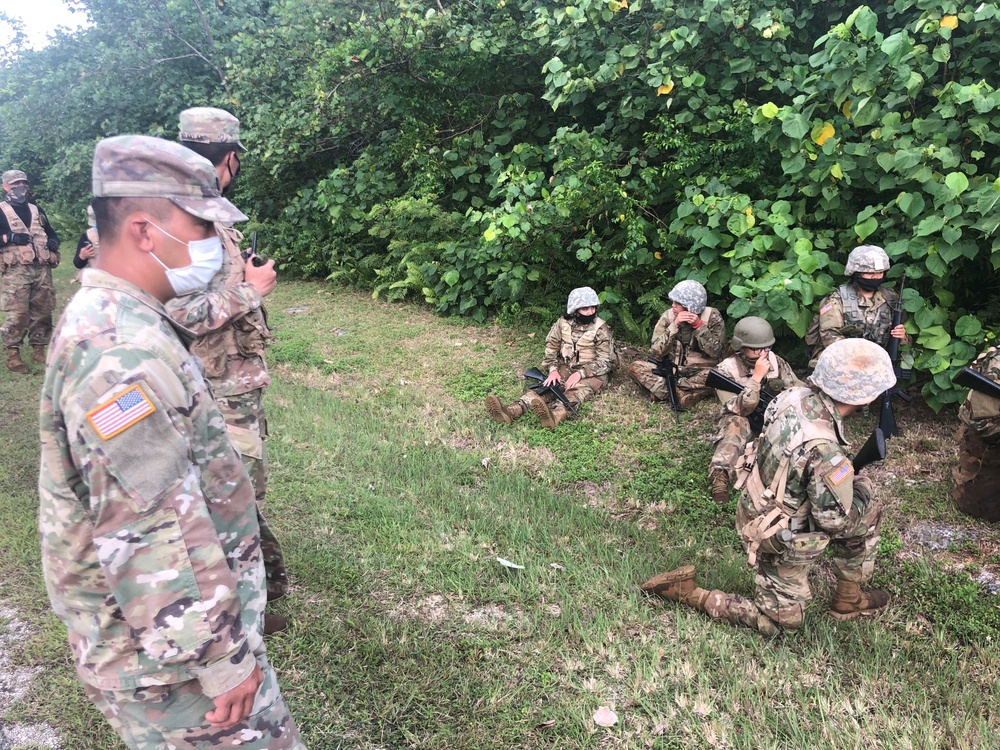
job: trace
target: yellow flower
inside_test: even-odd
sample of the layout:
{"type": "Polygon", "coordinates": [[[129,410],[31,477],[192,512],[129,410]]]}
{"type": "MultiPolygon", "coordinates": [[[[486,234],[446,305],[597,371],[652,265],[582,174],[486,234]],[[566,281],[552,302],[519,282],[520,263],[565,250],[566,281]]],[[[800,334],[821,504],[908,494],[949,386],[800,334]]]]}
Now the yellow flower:
{"type": "Polygon", "coordinates": [[[657,96],[670,94],[674,87],[674,85],[671,81],[671,83],[662,85],[658,87],[657,92],[657,96]]]}
{"type": "Polygon", "coordinates": [[[957,28],[958,24],[957,16],[953,15],[946,15],[941,19],[940,24],[941,27],[945,27],[953,30],[957,28]]]}

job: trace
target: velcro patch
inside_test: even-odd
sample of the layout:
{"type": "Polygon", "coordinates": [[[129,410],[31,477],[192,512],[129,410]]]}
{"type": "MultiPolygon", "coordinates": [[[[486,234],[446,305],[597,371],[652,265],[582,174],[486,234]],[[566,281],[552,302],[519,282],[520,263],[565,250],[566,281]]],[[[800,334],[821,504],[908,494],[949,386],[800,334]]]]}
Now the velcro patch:
{"type": "Polygon", "coordinates": [[[139,384],[136,384],[110,401],[100,405],[88,413],[87,417],[99,437],[103,440],[107,440],[132,426],[157,410],[139,384]]]}
{"type": "Polygon", "coordinates": [[[828,302],[827,304],[821,307],[820,311],[820,315],[822,315],[826,313],[830,310],[831,310],[833,306],[833,302],[828,302]]]}
{"type": "Polygon", "coordinates": [[[838,486],[844,482],[849,477],[853,474],[853,467],[849,462],[845,461],[843,463],[827,475],[828,481],[834,486],[838,486]]]}

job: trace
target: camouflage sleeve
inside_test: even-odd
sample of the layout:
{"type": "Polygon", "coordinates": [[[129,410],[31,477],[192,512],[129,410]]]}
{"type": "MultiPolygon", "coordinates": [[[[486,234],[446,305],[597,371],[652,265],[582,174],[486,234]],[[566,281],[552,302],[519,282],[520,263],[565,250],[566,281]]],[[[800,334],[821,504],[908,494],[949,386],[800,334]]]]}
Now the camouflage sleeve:
{"type": "Polygon", "coordinates": [[[550,372],[558,367],[560,360],[561,339],[559,333],[559,321],[557,320],[553,325],[546,337],[544,355],[541,369],[545,372],[550,372]]]}
{"type": "Polygon", "coordinates": [[[866,504],[869,498],[864,493],[854,493],[854,468],[841,446],[831,441],[823,441],[806,452],[806,467],[802,475],[806,482],[806,492],[811,508],[811,515],[818,529],[833,536],[839,534],[848,524],[855,503],[866,504]]]}
{"type": "Polygon", "coordinates": [[[598,329],[594,341],[595,359],[581,368],[584,377],[601,377],[606,375],[611,371],[613,355],[613,338],[610,328],[605,324],[598,329]]]}
{"type": "Polygon", "coordinates": [[[177,323],[189,329],[199,336],[215,331],[261,307],[262,301],[260,296],[252,285],[244,282],[232,287],[227,287],[223,284],[213,285],[206,290],[174,298],[166,305],[172,319],[177,323]]]}
{"type": "Polygon", "coordinates": [[[718,310],[713,309],[708,321],[694,330],[694,338],[700,351],[709,357],[719,359],[723,353],[725,338],[725,323],[718,310]]]}
{"type": "Polygon", "coordinates": [[[668,309],[658,320],[654,328],[651,343],[650,356],[659,359],[669,350],[668,345],[676,335],[676,327],[673,327],[673,332],[671,335],[671,327],[669,322],[668,309]]]}
{"type": "Polygon", "coordinates": [[[761,386],[751,377],[740,394],[725,394],[732,397],[723,403],[723,411],[737,416],[748,417],[759,406],[761,386]]]}
{"type": "Polygon", "coordinates": [[[836,291],[822,300],[819,315],[819,338],[824,349],[836,341],[847,338],[843,332],[844,324],[843,304],[839,294],[836,291]]]}
{"type": "Polygon", "coordinates": [[[72,434],[78,435],[77,463],[88,490],[89,511],[93,521],[93,542],[103,578],[148,659],[165,664],[181,664],[198,679],[206,696],[215,697],[243,682],[257,664],[243,628],[234,558],[259,554],[255,515],[251,524],[248,511],[226,507],[211,511],[202,487],[210,480],[240,498],[253,498],[242,464],[226,438],[223,417],[212,407],[209,418],[210,438],[195,430],[190,415],[210,392],[192,387],[188,372],[175,372],[164,360],[132,347],[108,350],[87,383],[119,381],[108,393],[98,395],[89,390],[67,395],[77,403],[72,434]],[[149,403],[148,413],[119,430],[120,422],[102,423],[104,408],[130,390],[149,403]],[[247,515],[240,538],[227,554],[212,518],[213,512],[247,515]],[[128,362],[134,369],[122,372],[122,364],[128,362]]]}
{"type": "Polygon", "coordinates": [[[779,368],[779,376],[783,385],[783,390],[796,387],[801,387],[806,384],[798,378],[788,363],[782,358],[778,356],[779,368]]]}
{"type": "MultiPolygon", "coordinates": [[[[889,304],[890,310],[890,321],[894,315],[896,306],[899,304],[899,296],[895,290],[883,290],[889,304]]],[[[911,336],[908,332],[900,342],[900,346],[911,346],[913,342],[911,336]]],[[[901,324],[906,324],[908,317],[904,309],[901,316],[901,324]]]]}

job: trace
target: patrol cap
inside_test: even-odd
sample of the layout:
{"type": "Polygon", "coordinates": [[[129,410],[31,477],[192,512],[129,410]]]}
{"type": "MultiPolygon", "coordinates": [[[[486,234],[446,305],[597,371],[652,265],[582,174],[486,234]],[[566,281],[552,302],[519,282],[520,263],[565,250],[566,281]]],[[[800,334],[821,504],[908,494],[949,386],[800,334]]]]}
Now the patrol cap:
{"type": "Polygon", "coordinates": [[[891,360],[885,349],[873,342],[858,338],[846,338],[834,342],[821,353],[809,382],[837,401],[850,405],[863,405],[869,403],[897,383],[891,360]]]}
{"type": "Polygon", "coordinates": [[[215,169],[209,161],[181,144],[149,136],[119,136],[100,140],[95,151],[92,173],[92,193],[97,198],[131,197],[144,198],[165,198],[184,211],[207,221],[229,223],[245,221],[249,218],[221,195],[215,169]]]}
{"type": "Polygon", "coordinates": [[[22,181],[27,182],[27,176],[22,170],[11,169],[2,173],[2,183],[10,185],[22,181]]]}
{"type": "Polygon", "coordinates": [[[221,109],[208,107],[196,107],[184,110],[180,114],[179,131],[179,140],[183,142],[234,144],[241,150],[247,150],[240,141],[240,122],[234,115],[221,109]]]}
{"type": "Polygon", "coordinates": [[[581,287],[572,290],[568,297],[567,303],[566,314],[571,315],[580,309],[590,307],[597,307],[600,303],[597,293],[591,287],[581,287]]]}

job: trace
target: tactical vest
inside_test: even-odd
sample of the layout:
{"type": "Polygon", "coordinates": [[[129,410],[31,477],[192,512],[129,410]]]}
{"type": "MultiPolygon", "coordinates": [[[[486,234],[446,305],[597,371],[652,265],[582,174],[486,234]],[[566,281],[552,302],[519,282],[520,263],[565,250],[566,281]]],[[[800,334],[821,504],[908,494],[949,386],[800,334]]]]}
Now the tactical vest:
{"type": "Polygon", "coordinates": [[[590,328],[586,330],[574,342],[573,333],[573,328],[570,322],[564,318],[559,318],[560,358],[571,367],[576,367],[580,365],[585,365],[596,360],[596,349],[595,342],[598,331],[606,325],[605,320],[596,317],[590,328]]]}
{"type": "MultiPolygon", "coordinates": [[[[200,357],[204,363],[206,377],[219,378],[226,370],[226,363],[229,358],[263,358],[268,340],[273,337],[266,324],[266,311],[261,307],[218,329],[199,337],[191,346],[191,351],[200,357]]],[[[243,236],[238,230],[218,223],[214,226],[222,241],[225,252],[222,267],[211,282],[209,289],[229,289],[245,282],[245,263],[238,245],[243,236]]]]}
{"type": "MultiPolygon", "coordinates": [[[[722,365],[718,368],[721,372],[745,387],[751,380],[753,371],[741,357],[738,352],[731,358],[733,365],[732,369],[727,365],[724,372],[722,365]]],[[[769,364],[769,369],[765,381],[781,377],[781,373],[777,361],[777,357],[773,352],[769,351],[767,357],[769,364]]]]}
{"type": "Polygon", "coordinates": [[[3,248],[3,263],[8,266],[18,264],[29,265],[36,262],[46,265],[50,262],[51,254],[46,245],[48,239],[39,217],[39,210],[35,204],[28,204],[30,212],[31,226],[27,227],[17,214],[14,209],[8,201],[1,201],[0,208],[6,217],[11,232],[26,233],[31,236],[31,244],[22,246],[14,245],[8,245],[3,248]]]}
{"type": "Polygon", "coordinates": [[[808,420],[802,411],[802,401],[813,394],[812,389],[799,387],[786,390],[779,394],[769,408],[773,415],[759,438],[747,445],[735,485],[737,489],[745,488],[750,505],[741,501],[737,516],[737,527],[748,553],[750,566],[755,564],[758,550],[763,544],[766,551],[775,552],[788,545],[791,538],[801,530],[801,521],[808,515],[809,507],[798,498],[787,497],[785,490],[792,456],[802,445],[808,450],[814,445],[824,441],[840,442],[832,420],[808,420]],[[758,452],[765,439],[771,446],[782,444],[782,457],[769,485],[764,485],[759,469],[758,452]],[[799,430],[783,439],[780,433],[787,421],[772,418],[787,409],[794,410],[798,418],[799,430]],[[783,542],[777,545],[771,538],[777,535],[783,542]]]}
{"type": "MultiPolygon", "coordinates": [[[[673,362],[678,366],[711,366],[717,363],[717,359],[710,357],[699,351],[693,349],[691,345],[695,340],[695,334],[692,329],[690,344],[682,342],[679,337],[675,339],[672,352],[668,352],[673,362]]],[[[712,314],[715,310],[707,305],[700,316],[702,325],[707,325],[712,314]]],[[[673,325],[676,319],[672,308],[666,311],[668,326],[673,325]]]]}

